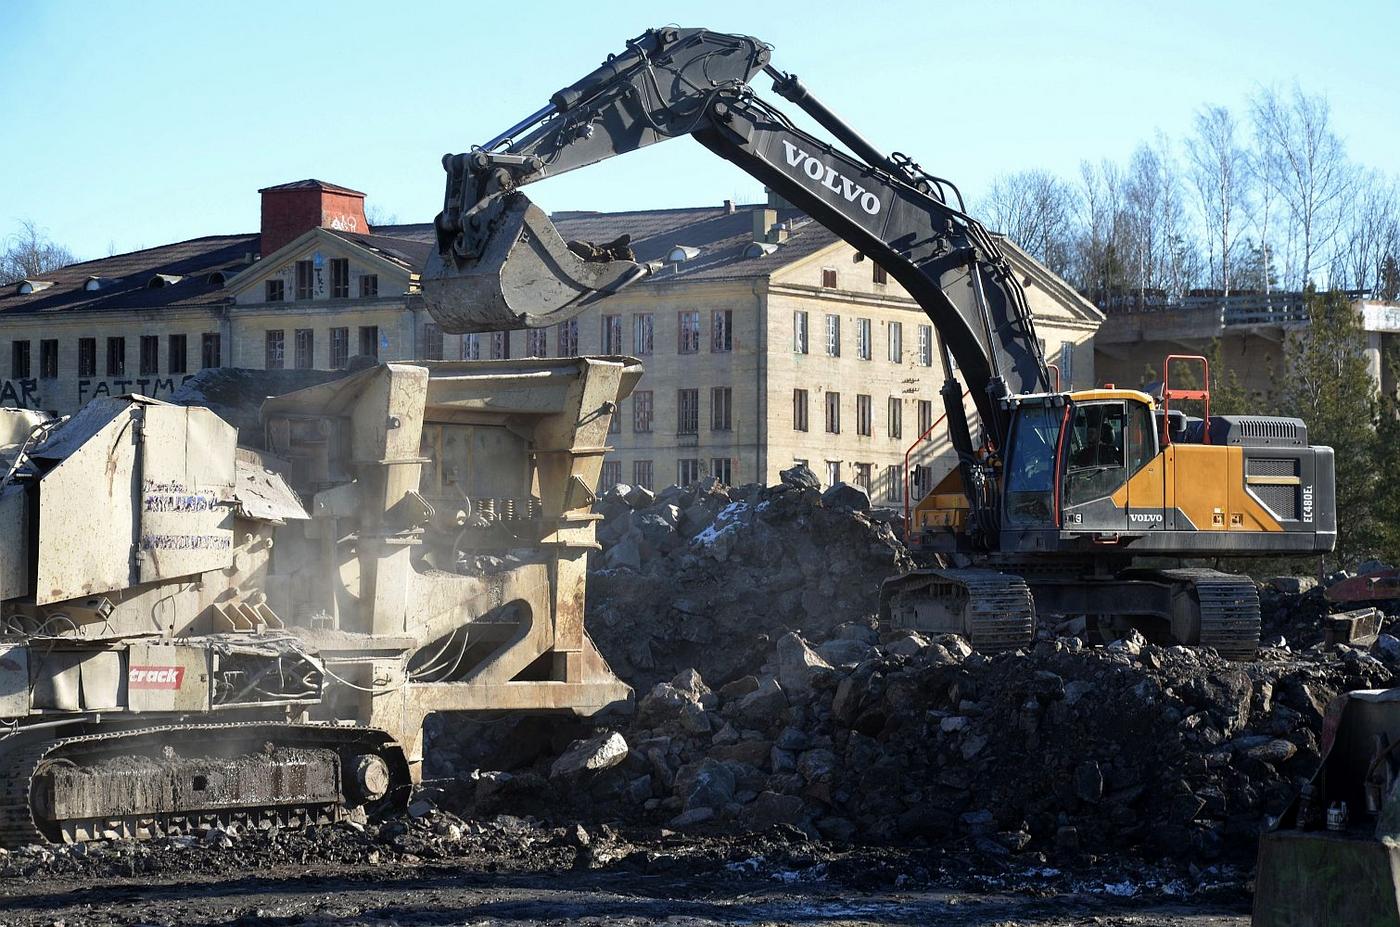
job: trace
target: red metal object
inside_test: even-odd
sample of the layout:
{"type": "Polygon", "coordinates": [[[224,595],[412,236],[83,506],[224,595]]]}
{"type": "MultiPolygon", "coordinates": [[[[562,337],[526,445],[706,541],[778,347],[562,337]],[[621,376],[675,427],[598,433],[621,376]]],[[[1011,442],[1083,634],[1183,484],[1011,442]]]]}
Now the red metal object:
{"type": "Polygon", "coordinates": [[[1386,569],[1356,576],[1333,584],[1325,589],[1324,596],[1329,602],[1340,603],[1353,603],[1400,599],[1400,569],[1386,569]]]}
{"type": "MultiPolygon", "coordinates": [[[[926,441],[933,432],[943,421],[948,416],[946,411],[936,421],[907,448],[904,457],[903,479],[904,487],[904,540],[907,546],[911,536],[911,503],[909,469],[910,456],[918,446],[926,441]]],[[[961,397],[964,401],[970,394],[970,390],[965,390],[961,397]]]]}
{"type": "Polygon", "coordinates": [[[1063,450],[1065,435],[1069,427],[1070,409],[1070,404],[1066,402],[1057,441],[1053,471],[1054,490],[1053,495],[1054,505],[1052,521],[1057,528],[1061,528],[1062,490],[1062,472],[1063,450]]]}
{"type": "Polygon", "coordinates": [[[1061,373],[1059,365],[1051,363],[1047,363],[1047,369],[1054,372],[1054,392],[1061,392],[1061,373]]]}
{"type": "MultiPolygon", "coordinates": [[[[1210,392],[1209,361],[1205,356],[1171,354],[1166,357],[1163,370],[1162,401],[1163,422],[1167,421],[1167,413],[1172,399],[1204,402],[1202,444],[1210,444],[1210,392]],[[1202,364],[1204,388],[1196,389],[1172,388],[1170,384],[1170,369],[1173,360],[1180,361],[1198,361],[1202,364]]],[[[1164,446],[1170,443],[1170,434],[1168,428],[1162,427],[1164,446]]]]}

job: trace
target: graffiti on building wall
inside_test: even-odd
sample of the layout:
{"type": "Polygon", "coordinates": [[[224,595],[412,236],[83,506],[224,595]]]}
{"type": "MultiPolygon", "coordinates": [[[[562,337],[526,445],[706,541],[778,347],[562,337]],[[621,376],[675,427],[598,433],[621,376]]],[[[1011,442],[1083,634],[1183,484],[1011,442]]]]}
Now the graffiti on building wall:
{"type": "Polygon", "coordinates": [[[0,405],[14,408],[41,409],[40,401],[37,392],[38,381],[33,378],[19,378],[0,381],[0,405]]]}
{"type": "Polygon", "coordinates": [[[92,399],[107,396],[118,396],[131,393],[157,398],[173,394],[178,386],[191,379],[193,375],[185,375],[179,378],[173,377],[141,377],[129,379],[89,379],[85,378],[77,380],[77,403],[81,405],[92,399]]]}

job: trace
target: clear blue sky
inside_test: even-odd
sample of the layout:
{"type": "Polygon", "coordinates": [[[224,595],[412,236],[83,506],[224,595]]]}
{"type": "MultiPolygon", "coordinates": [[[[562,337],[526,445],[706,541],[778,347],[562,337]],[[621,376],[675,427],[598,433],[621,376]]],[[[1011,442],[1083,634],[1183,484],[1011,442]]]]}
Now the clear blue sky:
{"type": "MultiPolygon", "coordinates": [[[[883,148],[904,150],[975,197],[997,173],[1033,166],[1072,176],[1083,158],[1123,158],[1158,129],[1180,138],[1200,103],[1238,106],[1260,84],[1293,82],[1331,99],[1336,125],[1354,158],[1392,173],[1400,166],[1400,83],[1390,46],[1400,34],[1400,1],[1372,0],[1326,4],[1293,0],[1222,0],[922,3],[730,2],[683,4],[572,2],[241,2],[233,4],[0,1],[0,238],[28,217],[83,258],[210,234],[257,230],[259,187],[313,176],[366,191],[370,202],[405,221],[429,221],[442,204],[441,154],[478,144],[532,111],[643,29],[669,21],[755,35],[776,46],[774,63],[799,74],[818,96],[883,148]]],[[[757,200],[759,184],[690,141],[682,139],[532,187],[531,196],[548,210],[640,208],[757,200]]]]}

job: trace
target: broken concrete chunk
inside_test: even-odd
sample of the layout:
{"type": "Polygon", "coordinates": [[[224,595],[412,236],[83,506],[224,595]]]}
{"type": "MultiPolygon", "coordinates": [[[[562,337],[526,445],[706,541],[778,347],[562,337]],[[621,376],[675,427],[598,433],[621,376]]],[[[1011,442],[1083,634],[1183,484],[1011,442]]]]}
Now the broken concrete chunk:
{"type": "Polygon", "coordinates": [[[869,511],[870,503],[868,494],[864,488],[841,481],[836,483],[825,491],[822,495],[823,504],[831,508],[848,509],[852,511],[863,512],[869,511]]]}
{"type": "Polygon", "coordinates": [[[623,762],[628,754],[628,745],[622,734],[614,731],[583,740],[575,741],[551,766],[550,779],[558,779],[610,768],[623,762]]]}
{"type": "Polygon", "coordinates": [[[777,640],[776,648],[778,661],[778,680],[786,691],[797,693],[806,693],[811,691],[813,670],[831,670],[831,665],[807,645],[801,636],[794,632],[789,632],[777,640]]]}
{"type": "Polygon", "coordinates": [[[800,489],[820,489],[820,481],[810,468],[804,464],[799,464],[786,470],[780,471],[780,479],[783,484],[800,489]]]}

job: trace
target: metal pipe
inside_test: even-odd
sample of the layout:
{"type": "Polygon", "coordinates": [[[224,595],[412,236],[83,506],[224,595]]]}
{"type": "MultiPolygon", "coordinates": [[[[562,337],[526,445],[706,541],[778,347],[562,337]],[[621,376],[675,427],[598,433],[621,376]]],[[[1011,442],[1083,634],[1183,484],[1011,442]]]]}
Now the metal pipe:
{"type": "Polygon", "coordinates": [[[506,130],[480,147],[485,151],[491,151],[504,142],[513,138],[517,135],[555,113],[558,108],[551,102],[542,108],[506,130]]]}
{"type": "Polygon", "coordinates": [[[854,154],[871,166],[897,174],[902,173],[888,156],[884,154],[812,95],[796,76],[785,73],[768,64],[763,71],[774,80],[774,91],[800,108],[849,147],[854,154]]]}

